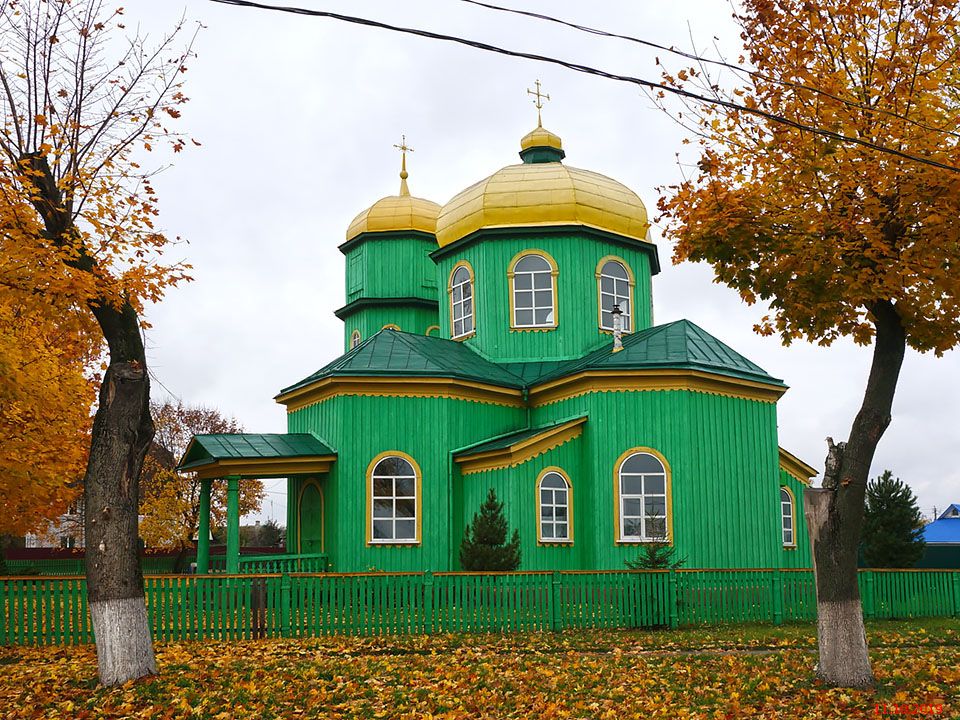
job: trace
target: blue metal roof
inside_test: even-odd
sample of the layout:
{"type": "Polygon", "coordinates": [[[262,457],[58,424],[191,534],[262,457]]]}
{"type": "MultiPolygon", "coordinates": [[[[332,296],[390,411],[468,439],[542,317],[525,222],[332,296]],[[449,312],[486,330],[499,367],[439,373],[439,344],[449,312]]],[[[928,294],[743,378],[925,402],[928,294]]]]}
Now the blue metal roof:
{"type": "Polygon", "coordinates": [[[960,544],[960,504],[951,504],[934,522],[930,523],[923,528],[924,539],[929,544],[945,543],[960,544]]]}

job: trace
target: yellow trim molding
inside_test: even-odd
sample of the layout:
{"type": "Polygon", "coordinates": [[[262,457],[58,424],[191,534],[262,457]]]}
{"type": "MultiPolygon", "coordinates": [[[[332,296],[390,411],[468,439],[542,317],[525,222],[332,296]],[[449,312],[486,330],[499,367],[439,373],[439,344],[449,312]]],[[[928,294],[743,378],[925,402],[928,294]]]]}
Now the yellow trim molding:
{"type": "Polygon", "coordinates": [[[774,403],[787,391],[785,387],[767,384],[703,371],[679,369],[652,370],[604,370],[586,371],[534,386],[529,393],[530,405],[537,407],[595,392],[649,391],[660,390],[685,390],[774,403]]]}
{"type": "Polygon", "coordinates": [[[558,266],[555,260],[549,253],[537,248],[530,248],[517,253],[509,263],[507,272],[509,303],[509,326],[511,331],[549,331],[557,328],[559,323],[557,278],[559,274],[558,266]],[[514,286],[515,272],[514,268],[521,259],[533,255],[541,256],[551,267],[551,279],[553,314],[553,322],[547,325],[517,326],[515,320],[515,298],[516,290],[514,286]]]}
{"type": "Polygon", "coordinates": [[[629,290],[628,301],[630,308],[630,328],[622,330],[624,334],[632,334],[635,323],[634,300],[636,283],[634,274],[630,266],[623,258],[613,255],[606,255],[599,260],[595,270],[595,274],[597,285],[597,309],[598,329],[603,333],[608,334],[612,334],[612,329],[607,329],[602,326],[602,308],[601,285],[601,278],[603,266],[608,262],[612,261],[618,263],[624,268],[628,278],[629,290]]]}
{"type": "Polygon", "coordinates": [[[422,538],[422,471],[416,460],[410,455],[401,451],[389,450],[380,453],[373,458],[368,465],[366,472],[366,545],[371,546],[403,546],[420,545],[422,538]],[[416,511],[416,527],[414,540],[374,541],[372,537],[372,512],[373,508],[372,497],[372,473],[378,463],[386,457],[399,457],[409,462],[414,471],[416,478],[416,497],[415,501],[416,511]]]}
{"type": "Polygon", "coordinates": [[[520,390],[482,383],[450,378],[413,377],[409,378],[393,378],[358,376],[354,377],[336,376],[323,379],[276,397],[277,402],[286,406],[289,413],[337,396],[425,397],[439,397],[515,407],[524,407],[523,394],[520,390]]]}
{"type": "Polygon", "coordinates": [[[782,543],[783,528],[782,499],[778,492],[778,506],[780,507],[781,523],[781,544],[784,549],[795,549],[797,546],[797,531],[796,498],[792,490],[787,485],[780,485],[780,491],[786,491],[790,499],[791,509],[792,543],[782,543]]]}
{"type": "Polygon", "coordinates": [[[517,466],[565,443],[579,436],[583,430],[583,424],[587,422],[587,417],[580,417],[553,427],[544,428],[543,432],[523,439],[514,444],[504,448],[476,453],[467,453],[454,456],[454,460],[460,465],[462,474],[467,475],[487,471],[517,466]]]}
{"type": "Polygon", "coordinates": [[[301,542],[302,516],[302,500],[306,488],[312,485],[316,487],[320,497],[321,517],[321,530],[320,537],[321,553],[325,552],[325,498],[323,490],[318,481],[314,478],[308,478],[301,486],[298,494],[297,505],[297,551],[299,555],[303,553],[301,542]]]}
{"type": "Polygon", "coordinates": [[[818,471],[783,448],[779,446],[779,468],[784,471],[792,477],[805,485],[810,485],[812,478],[818,475],[818,471]]]}
{"type": "Polygon", "coordinates": [[[471,264],[466,260],[460,260],[454,266],[449,275],[447,286],[447,290],[449,298],[450,339],[458,341],[463,341],[476,335],[477,321],[476,290],[475,274],[471,264]],[[469,332],[458,336],[454,335],[454,318],[452,294],[454,273],[461,267],[465,268],[469,274],[471,290],[473,329],[469,332]]]}
{"type": "Polygon", "coordinates": [[[572,482],[566,472],[557,466],[548,466],[541,471],[537,477],[535,486],[536,498],[536,514],[537,544],[544,546],[572,546],[574,542],[573,494],[572,482]],[[565,481],[567,490],[567,515],[568,537],[564,539],[542,539],[541,508],[541,490],[540,485],[545,476],[551,473],[555,473],[561,476],[565,481]]]}
{"type": "Polygon", "coordinates": [[[391,330],[400,331],[401,329],[398,325],[391,323],[389,323],[384,325],[381,329],[387,329],[391,330]]]}
{"type": "Polygon", "coordinates": [[[426,328],[425,335],[429,337],[436,337],[439,335],[440,327],[439,325],[432,325],[426,328]],[[437,335],[432,335],[430,334],[436,330],[437,335]]]}
{"type": "Polygon", "coordinates": [[[293,458],[242,458],[214,460],[204,466],[184,471],[196,473],[197,479],[218,479],[229,476],[239,476],[243,478],[287,477],[302,474],[323,474],[328,473],[333,462],[338,458],[335,454],[327,456],[313,456],[293,458]]]}
{"type": "Polygon", "coordinates": [[[614,544],[627,546],[632,545],[640,545],[652,541],[632,540],[625,540],[621,537],[620,488],[620,470],[622,465],[630,456],[642,453],[648,454],[659,460],[665,470],[666,518],[667,544],[674,545],[672,502],[672,470],[664,455],[655,449],[643,446],[639,446],[630,449],[621,454],[615,462],[613,471],[614,491],[614,544]]]}

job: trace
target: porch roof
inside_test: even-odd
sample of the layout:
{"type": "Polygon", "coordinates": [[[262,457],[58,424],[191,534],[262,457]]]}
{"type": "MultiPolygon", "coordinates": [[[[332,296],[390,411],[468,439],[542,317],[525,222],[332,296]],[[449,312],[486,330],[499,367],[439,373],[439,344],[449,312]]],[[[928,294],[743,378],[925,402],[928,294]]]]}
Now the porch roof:
{"type": "Polygon", "coordinates": [[[248,433],[195,434],[176,469],[183,471],[195,472],[202,478],[236,477],[243,478],[264,478],[328,472],[337,455],[336,451],[318,437],[310,433],[262,434],[248,433]]]}

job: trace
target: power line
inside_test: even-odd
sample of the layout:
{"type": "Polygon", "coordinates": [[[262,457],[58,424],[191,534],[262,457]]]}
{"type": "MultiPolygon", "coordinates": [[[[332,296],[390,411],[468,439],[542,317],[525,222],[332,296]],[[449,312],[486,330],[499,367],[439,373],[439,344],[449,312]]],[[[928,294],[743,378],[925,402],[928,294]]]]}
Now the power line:
{"type": "Polygon", "coordinates": [[[793,89],[811,92],[841,103],[849,107],[867,112],[885,115],[911,124],[926,130],[942,133],[960,139],[960,133],[943,128],[937,128],[884,108],[877,108],[847,99],[816,87],[777,78],[722,60],[712,59],[633,36],[608,31],[568,21],[545,14],[502,6],[476,0],[459,0],[462,2],[494,11],[514,14],[564,26],[582,32],[608,38],[623,40],[672,54],[701,63],[715,65],[765,81],[777,84],[793,89]]]}
{"type": "Polygon", "coordinates": [[[636,77],[613,73],[582,64],[528,52],[508,49],[478,41],[424,30],[393,25],[375,20],[325,11],[286,6],[275,6],[244,0],[210,0],[216,3],[315,17],[323,17],[349,23],[459,44],[481,50],[560,66],[578,72],[677,95],[701,103],[719,106],[758,116],[773,122],[834,140],[854,144],[887,154],[955,173],[960,173],[960,167],[946,164],[923,156],[919,156],[834,131],[809,125],[757,108],[753,108],[720,98],[709,98],[693,92],[636,77]]]}

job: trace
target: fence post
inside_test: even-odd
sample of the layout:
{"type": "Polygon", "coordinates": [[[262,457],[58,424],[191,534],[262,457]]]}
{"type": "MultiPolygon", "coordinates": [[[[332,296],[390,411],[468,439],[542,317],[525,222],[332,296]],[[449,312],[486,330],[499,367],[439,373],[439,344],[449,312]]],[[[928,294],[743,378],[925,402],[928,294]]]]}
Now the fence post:
{"type": "Polygon", "coordinates": [[[668,578],[668,598],[669,628],[677,628],[679,624],[678,603],[678,590],[676,569],[670,568],[668,578]]]}
{"type": "Polygon", "coordinates": [[[291,629],[291,599],[292,593],[291,580],[289,574],[283,573],[281,580],[280,592],[281,620],[281,637],[289,637],[291,629]]]}
{"type": "Polygon", "coordinates": [[[772,570],[772,584],[771,588],[773,595],[772,601],[773,619],[774,626],[783,624],[783,579],[781,571],[778,567],[772,570]]]}
{"type": "Polygon", "coordinates": [[[865,589],[863,601],[863,612],[866,619],[871,619],[875,617],[876,610],[875,603],[875,579],[873,570],[864,570],[858,572],[863,572],[865,576],[865,589]]]}
{"type": "Polygon", "coordinates": [[[555,570],[552,575],[550,590],[550,628],[554,631],[560,631],[563,627],[562,608],[560,607],[561,599],[561,576],[559,571],[555,570]]]}
{"type": "Polygon", "coordinates": [[[433,619],[434,605],[434,589],[433,576],[432,572],[428,570],[423,574],[424,614],[424,633],[432,633],[434,625],[433,619]]]}

